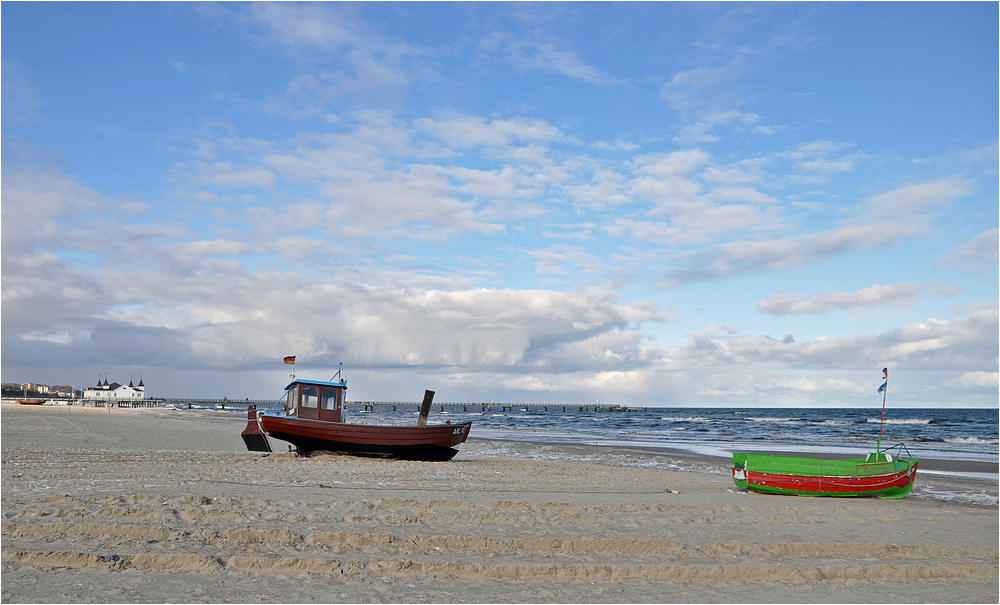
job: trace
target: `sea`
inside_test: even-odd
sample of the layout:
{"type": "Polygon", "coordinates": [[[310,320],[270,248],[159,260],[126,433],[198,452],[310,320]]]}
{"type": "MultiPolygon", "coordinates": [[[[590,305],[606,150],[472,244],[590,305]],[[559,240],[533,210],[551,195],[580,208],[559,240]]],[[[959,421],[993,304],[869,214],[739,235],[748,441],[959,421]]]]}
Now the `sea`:
{"type": "MultiPolygon", "coordinates": [[[[994,409],[888,409],[883,424],[880,410],[825,408],[647,408],[635,411],[577,411],[577,407],[548,406],[548,410],[507,404],[507,411],[500,411],[499,404],[484,412],[480,406],[469,406],[467,412],[454,408],[433,408],[429,422],[474,422],[472,437],[521,441],[536,441],[588,445],[669,448],[707,456],[730,457],[734,451],[759,451],[861,455],[874,450],[880,431],[883,450],[900,443],[915,457],[976,462],[1000,463],[1000,413],[994,409]]],[[[393,410],[375,406],[371,411],[349,408],[349,422],[369,424],[413,424],[416,408],[393,410]]]]}
{"type": "MultiPolygon", "coordinates": [[[[541,444],[593,445],[609,448],[677,451],[718,459],[721,472],[727,472],[724,460],[736,452],[766,452],[810,456],[861,457],[874,450],[879,439],[883,450],[920,458],[925,496],[996,506],[1000,457],[1000,412],[996,409],[912,409],[886,408],[883,421],[881,409],[845,408],[674,408],[647,407],[625,411],[580,411],[578,406],[549,405],[548,409],[495,403],[485,411],[481,405],[432,407],[429,423],[473,423],[470,438],[541,444]],[[968,483],[961,490],[927,488],[927,483],[934,475],[960,479],[968,483]]],[[[360,406],[347,407],[347,422],[363,424],[392,425],[415,425],[417,405],[378,406],[364,409],[360,406]]],[[[559,457],[558,453],[538,454],[559,457]]]]}

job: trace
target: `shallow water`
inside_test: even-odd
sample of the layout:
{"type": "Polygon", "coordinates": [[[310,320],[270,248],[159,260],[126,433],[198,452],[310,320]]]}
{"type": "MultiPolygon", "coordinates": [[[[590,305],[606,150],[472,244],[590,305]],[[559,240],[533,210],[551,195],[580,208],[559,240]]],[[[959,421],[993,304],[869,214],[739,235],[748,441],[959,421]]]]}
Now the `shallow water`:
{"type": "MultiPolygon", "coordinates": [[[[543,441],[594,445],[660,447],[679,449],[702,455],[728,457],[734,451],[775,451],[859,455],[873,451],[880,436],[883,449],[902,443],[912,455],[924,459],[1000,463],[1000,414],[993,409],[887,409],[884,423],[880,423],[880,410],[832,408],[766,408],[744,409],[716,408],[649,408],[645,410],[608,412],[578,411],[578,406],[551,405],[548,409],[509,407],[502,412],[499,405],[484,411],[481,404],[468,405],[467,412],[458,407],[432,408],[429,423],[473,421],[473,437],[522,441],[543,441]]],[[[360,424],[405,425],[416,423],[417,406],[400,404],[395,411],[389,406],[376,406],[371,411],[352,406],[347,409],[347,421],[360,424]]],[[[242,415],[246,413],[244,407],[235,407],[225,412],[242,415]]]]}
{"type": "MultiPolygon", "coordinates": [[[[605,445],[668,447],[705,455],[728,456],[734,451],[783,451],[807,453],[864,454],[874,449],[882,427],[881,443],[884,448],[901,443],[916,457],[998,463],[1000,438],[997,410],[977,409],[899,409],[888,411],[885,423],[880,426],[878,410],[852,409],[793,409],[649,408],[645,411],[621,412],[596,412],[562,411],[562,406],[552,406],[548,410],[515,408],[511,411],[483,411],[470,406],[468,413],[455,408],[433,409],[430,422],[474,422],[474,437],[605,445]]],[[[370,424],[410,424],[416,415],[415,408],[400,408],[395,412],[377,407],[374,411],[351,410],[350,422],[370,424]]]]}

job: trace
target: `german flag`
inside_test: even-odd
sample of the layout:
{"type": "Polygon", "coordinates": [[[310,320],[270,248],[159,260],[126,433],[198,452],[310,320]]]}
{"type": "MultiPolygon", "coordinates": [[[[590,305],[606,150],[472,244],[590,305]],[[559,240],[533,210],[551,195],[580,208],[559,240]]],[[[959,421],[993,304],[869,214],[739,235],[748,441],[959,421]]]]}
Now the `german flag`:
{"type": "Polygon", "coordinates": [[[291,365],[295,365],[295,361],[296,357],[294,356],[287,356],[283,358],[284,363],[287,364],[291,365]]]}

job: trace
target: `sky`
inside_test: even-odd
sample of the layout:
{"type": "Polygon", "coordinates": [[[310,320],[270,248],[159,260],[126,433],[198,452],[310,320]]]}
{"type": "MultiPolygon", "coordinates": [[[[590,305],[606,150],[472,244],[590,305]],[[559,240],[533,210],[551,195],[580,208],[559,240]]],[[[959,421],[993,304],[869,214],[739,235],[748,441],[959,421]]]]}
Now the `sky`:
{"type": "Polygon", "coordinates": [[[889,368],[888,407],[998,407],[998,3],[363,3],[2,3],[2,60],[2,380],[54,384],[144,381],[149,397],[279,398],[290,374],[281,358],[294,354],[299,378],[330,379],[342,362],[351,401],[419,401],[427,388],[442,402],[616,403],[646,407],[881,407],[882,368],[889,368]]]}

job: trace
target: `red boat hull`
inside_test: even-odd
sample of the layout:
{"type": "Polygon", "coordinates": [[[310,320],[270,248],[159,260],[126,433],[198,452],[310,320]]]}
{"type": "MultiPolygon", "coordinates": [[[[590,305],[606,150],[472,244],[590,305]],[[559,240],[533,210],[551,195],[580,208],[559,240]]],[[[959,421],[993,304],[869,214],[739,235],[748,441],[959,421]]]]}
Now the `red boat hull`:
{"type": "MultiPolygon", "coordinates": [[[[417,426],[382,426],[350,424],[292,417],[260,415],[260,426],[268,436],[291,443],[304,455],[319,452],[330,452],[369,456],[390,457],[409,460],[440,461],[449,460],[458,453],[456,446],[466,441],[472,424],[417,426]]],[[[251,419],[251,424],[258,424],[251,419]]]]}
{"type": "Polygon", "coordinates": [[[19,405],[42,405],[46,402],[43,400],[18,400],[19,405]]]}
{"type": "Polygon", "coordinates": [[[737,474],[743,471],[748,489],[756,491],[805,495],[849,496],[879,495],[903,492],[908,493],[914,481],[918,465],[914,464],[909,468],[893,474],[866,476],[812,476],[792,475],[746,471],[734,468],[734,479],[738,479],[737,474]]]}

